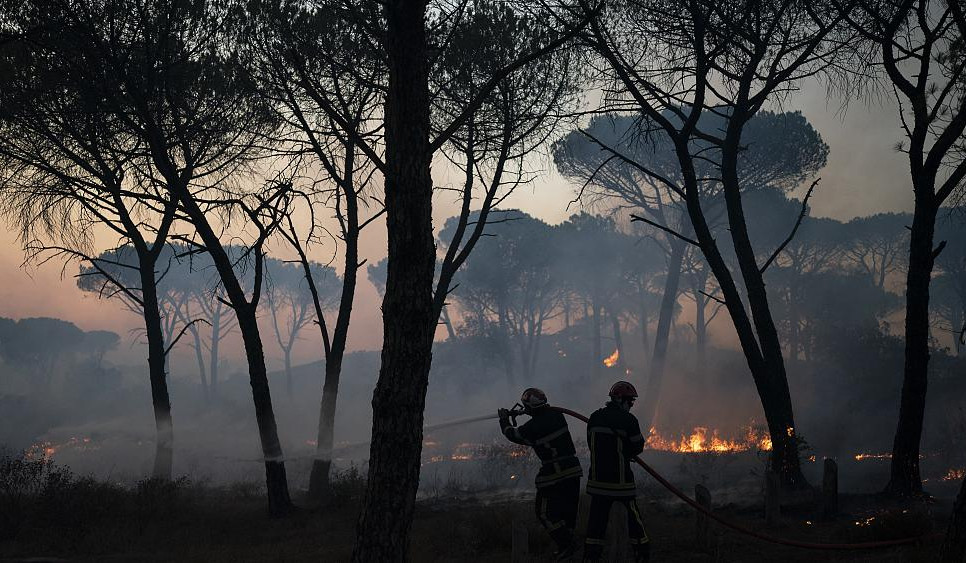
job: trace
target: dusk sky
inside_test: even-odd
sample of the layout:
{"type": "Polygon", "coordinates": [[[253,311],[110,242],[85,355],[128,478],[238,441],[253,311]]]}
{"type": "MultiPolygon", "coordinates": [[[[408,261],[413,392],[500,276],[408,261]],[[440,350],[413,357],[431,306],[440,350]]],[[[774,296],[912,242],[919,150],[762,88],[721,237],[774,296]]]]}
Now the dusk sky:
{"type": "MultiPolygon", "coordinates": [[[[883,96],[884,101],[872,103],[853,102],[843,114],[840,102],[834,99],[827,101],[824,90],[816,88],[793,97],[781,109],[802,111],[831,147],[828,165],[819,174],[822,180],[811,201],[812,215],[844,220],[878,212],[912,210],[912,197],[904,155],[896,152],[893,146],[902,138],[891,97],[883,96]]],[[[119,332],[126,343],[130,341],[129,330],[140,326],[138,317],[123,309],[119,303],[84,294],[76,288],[73,276],[77,271],[77,264],[69,264],[62,275],[63,263],[55,261],[41,267],[30,265],[22,267],[23,251],[14,231],[5,225],[0,234],[0,316],[16,318],[46,316],[70,320],[85,330],[104,329],[119,332]]],[[[579,209],[566,207],[574,194],[574,186],[555,173],[548,158],[535,165],[547,170],[535,184],[520,189],[506,206],[519,208],[550,223],[558,223],[579,209]]],[[[378,294],[363,272],[348,345],[350,350],[377,349],[381,340],[381,323],[378,294]]],[[[363,233],[361,254],[371,265],[385,256],[385,222],[379,219],[363,233]]],[[[297,361],[314,361],[319,357],[317,335],[307,331],[304,341],[297,346],[297,361]]],[[[457,211],[446,193],[437,196],[435,227],[440,228],[444,219],[457,211]]],[[[311,258],[324,262],[329,261],[333,249],[319,247],[311,258]]],[[[445,168],[436,166],[437,182],[445,181],[445,168]]],[[[270,360],[274,353],[270,336],[264,336],[270,360]]],[[[337,260],[335,266],[342,272],[337,260]]]]}

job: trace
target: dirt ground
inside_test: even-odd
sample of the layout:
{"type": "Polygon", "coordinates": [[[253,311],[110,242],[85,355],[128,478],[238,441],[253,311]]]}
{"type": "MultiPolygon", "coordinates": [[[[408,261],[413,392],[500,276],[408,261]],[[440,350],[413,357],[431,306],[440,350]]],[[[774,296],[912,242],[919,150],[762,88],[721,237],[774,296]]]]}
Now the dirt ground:
{"type": "MultiPolygon", "coordinates": [[[[349,560],[359,500],[357,492],[344,492],[323,509],[302,509],[288,519],[268,519],[263,496],[254,484],[216,488],[182,482],[176,485],[129,489],[97,483],[75,484],[73,492],[23,507],[15,533],[0,541],[0,561],[54,561],[315,562],[339,562],[349,560]]],[[[782,524],[766,530],[760,507],[715,506],[717,514],[776,536],[818,542],[864,542],[926,534],[929,538],[908,547],[856,552],[818,552],[773,545],[716,528],[710,546],[700,547],[695,540],[695,514],[681,504],[641,499],[652,543],[652,561],[710,562],[815,561],[935,562],[943,529],[951,503],[936,500],[899,504],[870,496],[842,496],[840,516],[831,522],[817,522],[814,505],[806,500],[783,508],[782,524]]],[[[528,530],[531,561],[550,561],[551,545],[536,521],[528,498],[483,498],[471,496],[420,501],[412,534],[411,559],[418,562],[501,562],[510,561],[512,522],[521,522],[528,530]]],[[[582,498],[582,522],[589,502],[582,498]]]]}

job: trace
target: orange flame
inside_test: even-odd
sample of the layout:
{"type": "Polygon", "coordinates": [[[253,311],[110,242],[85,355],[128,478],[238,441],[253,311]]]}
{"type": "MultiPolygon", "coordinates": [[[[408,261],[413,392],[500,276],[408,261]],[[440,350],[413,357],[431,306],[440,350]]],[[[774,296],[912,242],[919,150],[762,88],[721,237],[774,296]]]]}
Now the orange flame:
{"type": "Polygon", "coordinates": [[[876,454],[866,453],[855,454],[853,458],[857,461],[860,461],[868,459],[891,459],[892,456],[891,453],[876,454]]]}
{"type": "Polygon", "coordinates": [[[755,429],[753,425],[749,425],[745,430],[745,434],[742,438],[732,439],[722,438],[717,428],[710,430],[705,427],[695,427],[689,435],[680,435],[680,439],[668,439],[661,435],[655,428],[651,428],[646,441],[647,449],[685,453],[710,452],[724,453],[728,452],[732,453],[753,450],[770,451],[773,443],[768,435],[755,429]]]}
{"type": "Polygon", "coordinates": [[[620,353],[619,349],[615,349],[613,353],[609,356],[603,360],[603,364],[608,368],[612,367],[618,363],[620,357],[620,353]]]}
{"type": "Polygon", "coordinates": [[[30,446],[24,453],[24,458],[30,461],[50,460],[57,452],[65,449],[69,449],[79,451],[88,451],[101,449],[97,445],[93,444],[89,437],[71,437],[66,442],[60,443],[54,443],[47,441],[38,442],[30,446]]]}

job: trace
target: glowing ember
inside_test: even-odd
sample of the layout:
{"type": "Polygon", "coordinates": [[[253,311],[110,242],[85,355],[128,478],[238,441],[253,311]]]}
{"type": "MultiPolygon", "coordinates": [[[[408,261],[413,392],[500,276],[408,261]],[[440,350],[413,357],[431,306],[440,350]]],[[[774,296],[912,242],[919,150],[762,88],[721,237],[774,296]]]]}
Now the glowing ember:
{"type": "Polygon", "coordinates": [[[607,367],[612,367],[616,365],[620,357],[620,353],[619,349],[615,349],[613,353],[609,356],[603,360],[603,364],[607,367]]]}
{"type": "Polygon", "coordinates": [[[710,430],[705,427],[695,427],[689,435],[682,435],[677,439],[663,437],[654,427],[650,429],[646,442],[646,448],[654,450],[688,453],[706,452],[729,453],[757,450],[770,451],[773,443],[766,433],[756,430],[752,424],[746,428],[745,434],[742,438],[730,439],[722,437],[717,429],[710,430]]]}
{"type": "Polygon", "coordinates": [[[30,461],[49,460],[59,451],[67,449],[79,451],[99,450],[99,446],[94,445],[89,437],[71,437],[66,442],[60,443],[54,443],[47,441],[39,442],[30,446],[24,453],[24,458],[30,461]]]}
{"type": "Polygon", "coordinates": [[[880,460],[885,459],[891,459],[892,455],[889,453],[876,454],[860,453],[862,454],[857,454],[853,457],[856,461],[860,461],[870,459],[876,459],[880,460]]]}
{"type": "Polygon", "coordinates": [[[947,472],[942,478],[943,481],[948,481],[961,480],[966,478],[966,468],[950,468],[947,472]]]}

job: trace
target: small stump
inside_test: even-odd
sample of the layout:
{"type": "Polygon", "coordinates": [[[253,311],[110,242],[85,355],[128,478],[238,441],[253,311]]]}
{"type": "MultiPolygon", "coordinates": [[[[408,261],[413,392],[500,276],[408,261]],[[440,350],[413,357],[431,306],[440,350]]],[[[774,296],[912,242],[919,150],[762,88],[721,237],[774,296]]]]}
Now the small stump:
{"type": "Polygon", "coordinates": [[[780,479],[778,474],[769,469],[765,475],[765,515],[766,525],[770,527],[774,527],[779,525],[781,519],[780,496],[780,479]]]}
{"type": "Polygon", "coordinates": [[[827,458],[824,462],[824,466],[822,496],[822,518],[825,520],[833,520],[839,511],[838,494],[838,470],[837,463],[832,459],[827,458]]]}
{"type": "MultiPolygon", "coordinates": [[[[700,512],[696,512],[696,525],[695,529],[696,537],[696,545],[705,550],[712,548],[712,539],[713,533],[711,519],[706,515],[700,512]]],[[[704,486],[699,484],[695,486],[695,499],[698,504],[710,511],[712,505],[711,492],[704,486]]]]}

